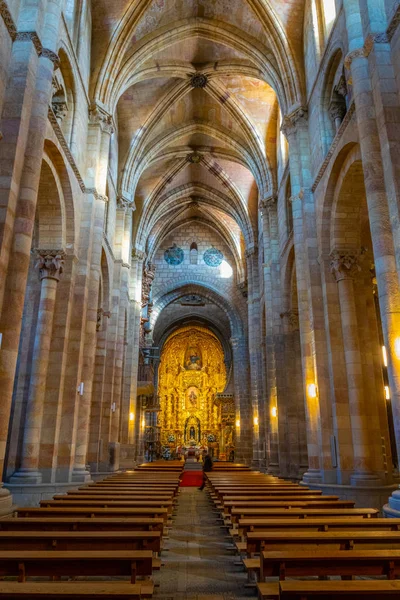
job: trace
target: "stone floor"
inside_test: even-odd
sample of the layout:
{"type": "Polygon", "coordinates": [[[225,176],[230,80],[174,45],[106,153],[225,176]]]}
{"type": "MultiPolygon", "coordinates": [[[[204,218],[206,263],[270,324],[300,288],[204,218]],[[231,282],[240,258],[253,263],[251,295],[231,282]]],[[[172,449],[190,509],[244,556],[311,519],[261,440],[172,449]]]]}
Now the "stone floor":
{"type": "Polygon", "coordinates": [[[164,546],[170,550],[162,553],[163,566],[156,580],[160,582],[160,587],[156,588],[155,598],[166,600],[239,600],[257,597],[254,591],[244,587],[247,579],[243,569],[234,565],[236,559],[233,553],[227,549],[230,542],[225,529],[221,528],[207,494],[195,488],[182,488],[177,509],[177,515],[164,546]]]}

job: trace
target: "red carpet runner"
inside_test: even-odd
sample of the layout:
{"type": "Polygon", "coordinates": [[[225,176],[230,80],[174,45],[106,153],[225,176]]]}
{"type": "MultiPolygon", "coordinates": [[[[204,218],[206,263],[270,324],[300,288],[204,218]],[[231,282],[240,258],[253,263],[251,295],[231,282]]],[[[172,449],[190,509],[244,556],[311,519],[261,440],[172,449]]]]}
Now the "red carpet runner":
{"type": "Polygon", "coordinates": [[[193,486],[200,487],[202,483],[203,479],[203,475],[202,471],[186,471],[183,473],[183,477],[180,484],[181,487],[191,487],[193,486]]]}

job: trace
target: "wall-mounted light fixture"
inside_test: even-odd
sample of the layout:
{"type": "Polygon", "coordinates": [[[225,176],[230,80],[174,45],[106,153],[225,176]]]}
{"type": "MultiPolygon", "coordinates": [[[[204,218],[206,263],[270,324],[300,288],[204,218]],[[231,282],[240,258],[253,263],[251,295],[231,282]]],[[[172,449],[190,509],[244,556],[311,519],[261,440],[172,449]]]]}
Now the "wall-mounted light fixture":
{"type": "Polygon", "coordinates": [[[236,419],[236,427],[239,428],[240,426],[240,419],[236,419]]]}
{"type": "Polygon", "coordinates": [[[81,382],[77,389],[78,394],[81,396],[83,396],[84,390],[84,384],[85,383],[81,382]]]}
{"type": "Polygon", "coordinates": [[[385,385],[384,388],[385,394],[385,398],[386,400],[390,400],[390,389],[388,385],[385,385]]]}
{"type": "Polygon", "coordinates": [[[276,418],[277,416],[277,407],[275,406],[274,405],[271,409],[271,413],[272,417],[276,418]]]}
{"type": "Polygon", "coordinates": [[[396,338],[394,342],[394,350],[396,357],[396,358],[400,360],[400,338],[396,338]]]}
{"type": "Polygon", "coordinates": [[[388,366],[387,355],[386,347],[384,346],[382,346],[382,349],[383,363],[386,368],[388,366]]]}
{"type": "Polygon", "coordinates": [[[257,416],[255,416],[254,419],[254,425],[257,426],[258,426],[259,422],[259,420],[257,416]]]}
{"type": "Polygon", "coordinates": [[[310,398],[316,398],[317,396],[317,388],[315,384],[314,383],[310,383],[307,388],[308,394],[310,398]]]}
{"type": "Polygon", "coordinates": [[[115,412],[116,408],[116,404],[114,401],[111,406],[111,411],[114,412],[115,412]]]}
{"type": "Polygon", "coordinates": [[[129,416],[129,420],[132,421],[134,421],[134,413],[132,412],[130,412],[129,416]]]}
{"type": "Polygon", "coordinates": [[[142,423],[142,428],[145,428],[146,424],[146,422],[145,417],[142,418],[142,422],[141,425],[142,423]]]}

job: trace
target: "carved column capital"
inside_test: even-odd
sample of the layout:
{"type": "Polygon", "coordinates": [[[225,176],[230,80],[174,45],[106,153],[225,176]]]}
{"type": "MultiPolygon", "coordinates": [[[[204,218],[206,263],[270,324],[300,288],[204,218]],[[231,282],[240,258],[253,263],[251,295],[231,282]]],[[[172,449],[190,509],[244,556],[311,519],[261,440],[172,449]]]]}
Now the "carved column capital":
{"type": "Polygon", "coordinates": [[[277,204],[277,199],[278,199],[276,194],[272,194],[272,195],[264,199],[260,200],[259,205],[261,211],[263,215],[266,211],[266,213],[276,208],[277,204]]]}
{"type": "Polygon", "coordinates": [[[131,255],[133,261],[142,261],[144,260],[146,255],[145,252],[142,251],[136,248],[132,248],[131,255]]]}
{"type": "Polygon", "coordinates": [[[287,138],[288,137],[296,132],[299,126],[307,124],[308,118],[308,108],[301,106],[284,116],[282,121],[281,130],[287,138]]]}
{"type": "Polygon", "coordinates": [[[361,270],[360,261],[361,257],[359,253],[342,252],[338,250],[334,250],[330,255],[330,270],[337,282],[347,279],[353,279],[361,270]]]}
{"type": "Polygon", "coordinates": [[[112,115],[108,113],[105,109],[101,107],[98,103],[93,102],[89,109],[89,121],[91,125],[98,125],[103,131],[108,133],[111,135],[114,131],[113,120],[112,115]]]}
{"type": "Polygon", "coordinates": [[[280,318],[284,320],[286,320],[290,332],[298,331],[299,329],[299,315],[297,310],[291,310],[287,311],[280,314],[280,318]]]}
{"type": "Polygon", "coordinates": [[[39,270],[39,276],[41,281],[44,279],[54,279],[58,282],[63,271],[65,254],[64,250],[57,250],[37,249],[36,251],[37,259],[36,266],[39,270]]]}
{"type": "Polygon", "coordinates": [[[304,197],[304,189],[301,189],[298,194],[296,194],[290,197],[289,200],[290,203],[293,203],[298,200],[303,201],[304,197]]]}

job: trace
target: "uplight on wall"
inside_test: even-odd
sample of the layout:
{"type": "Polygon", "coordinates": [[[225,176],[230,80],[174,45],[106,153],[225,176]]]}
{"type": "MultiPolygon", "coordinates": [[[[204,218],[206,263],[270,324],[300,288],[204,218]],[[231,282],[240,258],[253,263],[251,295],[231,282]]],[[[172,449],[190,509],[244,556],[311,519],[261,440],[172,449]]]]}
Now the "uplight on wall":
{"type": "Polygon", "coordinates": [[[144,427],[145,429],[146,422],[145,418],[143,416],[141,424],[143,429],[144,427]]]}
{"type": "Polygon", "coordinates": [[[236,427],[239,428],[240,426],[240,419],[237,419],[236,422],[236,427]]]}
{"type": "Polygon", "coordinates": [[[386,368],[388,366],[387,355],[386,347],[384,346],[382,346],[382,349],[383,363],[386,368]]]}
{"type": "Polygon", "coordinates": [[[384,388],[385,394],[385,398],[386,400],[390,400],[390,390],[389,386],[385,385],[384,388]]]}
{"type": "Polygon", "coordinates": [[[400,338],[396,338],[394,342],[394,350],[396,357],[396,358],[400,360],[400,338]]]}
{"type": "Polygon", "coordinates": [[[134,413],[132,412],[130,412],[129,416],[129,420],[132,421],[134,421],[134,413]]]}
{"type": "Polygon", "coordinates": [[[254,418],[254,425],[257,426],[258,426],[259,422],[259,420],[257,416],[255,417],[254,418]]]}
{"type": "Polygon", "coordinates": [[[317,396],[317,388],[315,384],[314,383],[310,383],[307,388],[308,394],[310,398],[316,398],[317,396]]]}
{"type": "Polygon", "coordinates": [[[277,407],[275,406],[271,408],[271,413],[272,417],[276,418],[277,416],[277,407]]]}

